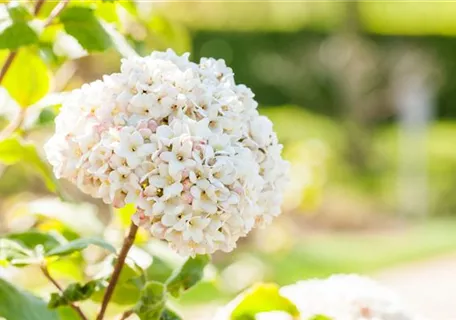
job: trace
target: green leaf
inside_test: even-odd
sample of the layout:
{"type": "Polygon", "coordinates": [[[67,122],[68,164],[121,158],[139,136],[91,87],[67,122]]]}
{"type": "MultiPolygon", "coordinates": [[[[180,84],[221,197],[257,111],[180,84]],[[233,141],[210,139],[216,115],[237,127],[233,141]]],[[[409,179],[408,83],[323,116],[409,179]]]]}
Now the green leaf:
{"type": "Polygon", "coordinates": [[[38,298],[13,286],[13,285],[0,278],[0,317],[10,320],[59,320],[58,314],[54,311],[48,309],[45,302],[38,298]]]}
{"type": "Polygon", "coordinates": [[[280,311],[286,312],[295,317],[299,317],[299,312],[296,306],[288,299],[280,295],[279,290],[279,286],[275,284],[258,284],[249,289],[245,292],[241,294],[242,298],[231,314],[231,320],[255,320],[255,315],[261,312],[280,311]]]}
{"type": "Polygon", "coordinates": [[[134,310],[141,320],[157,320],[161,319],[161,315],[164,310],[166,301],[166,289],[165,285],[159,282],[153,281],[149,281],[145,286],[141,292],[141,296],[139,301],[135,307],[134,310]]]}
{"type": "Polygon", "coordinates": [[[67,33],[76,38],[83,48],[89,51],[103,51],[109,48],[112,43],[110,37],[96,17],[92,8],[75,6],[66,8],[60,15],[60,20],[63,24],[67,33]]]}
{"type": "Polygon", "coordinates": [[[17,22],[24,21],[28,21],[32,19],[33,17],[26,7],[21,5],[17,3],[11,2],[12,3],[8,4],[7,8],[9,15],[13,21],[17,22]]]}
{"type": "MultiPolygon", "coordinates": [[[[114,303],[125,306],[132,306],[136,304],[139,299],[141,295],[141,290],[144,286],[144,281],[142,281],[142,275],[140,271],[135,267],[128,264],[125,264],[120,274],[118,282],[114,290],[111,300],[114,303]]],[[[103,298],[105,292],[105,288],[101,289],[103,290],[98,291],[93,295],[91,299],[96,302],[101,302],[103,298]]],[[[109,276],[104,280],[109,281],[109,276]]]]}
{"type": "Polygon", "coordinates": [[[38,37],[34,30],[26,22],[22,21],[14,22],[11,25],[2,30],[0,34],[0,49],[4,49],[15,50],[23,46],[30,45],[38,42],[38,37]]]}
{"type": "Polygon", "coordinates": [[[309,320],[333,320],[333,319],[324,315],[314,315],[316,316],[312,316],[309,320]]]}
{"type": "Polygon", "coordinates": [[[152,263],[145,271],[148,279],[153,279],[157,281],[164,282],[170,277],[173,272],[173,268],[167,263],[163,260],[156,256],[153,256],[153,261],[152,263]]]}
{"type": "Polygon", "coordinates": [[[182,319],[178,314],[171,310],[167,308],[162,312],[162,313],[159,319],[162,320],[182,320],[182,319]]]}
{"type": "Polygon", "coordinates": [[[100,281],[96,280],[92,280],[83,285],[79,283],[73,283],[68,286],[63,292],[55,293],[51,293],[51,298],[48,304],[48,308],[54,309],[63,306],[67,306],[74,302],[86,300],[90,298],[96,290],[97,291],[101,286],[100,281]]]}
{"type": "Polygon", "coordinates": [[[24,142],[16,137],[11,137],[0,141],[0,163],[7,165],[11,165],[21,161],[25,163],[41,174],[48,189],[55,192],[58,189],[52,173],[47,164],[40,158],[34,145],[24,142]]]}
{"type": "Polygon", "coordinates": [[[26,232],[7,234],[6,238],[20,243],[26,248],[30,250],[34,250],[37,246],[41,245],[45,252],[53,249],[61,245],[61,243],[54,235],[37,231],[32,230],[26,232]]]}
{"type": "Polygon", "coordinates": [[[170,294],[175,297],[179,297],[181,293],[189,289],[197,283],[203,278],[203,274],[205,266],[210,262],[210,255],[198,255],[194,258],[188,258],[186,262],[179,268],[175,270],[166,283],[167,284],[167,288],[170,294]]]}
{"type": "MultiPolygon", "coordinates": [[[[2,83],[2,84],[8,92],[11,97],[17,101],[20,106],[27,107],[38,101],[48,93],[50,85],[50,76],[46,65],[36,53],[23,49],[18,52],[9,69],[2,83]]],[[[19,36],[17,35],[14,37],[22,39],[17,41],[21,41],[25,38],[23,35],[19,36]]],[[[5,44],[2,40],[0,34],[0,44],[5,44]]]]}
{"type": "Polygon", "coordinates": [[[6,265],[10,264],[19,267],[28,265],[27,261],[33,256],[33,252],[32,252],[17,242],[9,239],[0,239],[0,264],[4,264],[6,265]]]}
{"type": "Polygon", "coordinates": [[[110,244],[102,239],[98,238],[81,238],[59,246],[53,249],[46,253],[46,256],[62,256],[71,254],[82,250],[86,248],[90,245],[95,245],[105,249],[113,253],[116,252],[115,248],[110,244]]]}

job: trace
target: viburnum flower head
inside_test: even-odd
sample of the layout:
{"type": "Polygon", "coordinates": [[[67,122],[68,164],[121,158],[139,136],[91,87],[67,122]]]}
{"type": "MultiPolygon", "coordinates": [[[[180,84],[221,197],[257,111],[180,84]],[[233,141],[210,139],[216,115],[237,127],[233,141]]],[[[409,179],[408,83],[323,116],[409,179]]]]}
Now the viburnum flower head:
{"type": "Polygon", "coordinates": [[[253,93],[246,86],[235,84],[233,71],[221,60],[202,58],[199,64],[189,61],[189,53],[179,56],[169,49],[167,52],[154,52],[148,57],[133,57],[122,60],[121,72],[105,76],[103,80],[84,85],[67,96],[56,119],[56,132],[45,146],[45,151],[57,177],[70,180],[82,191],[118,208],[133,204],[138,212],[131,218],[136,224],[150,229],[154,236],[167,242],[182,255],[212,253],[217,250],[230,251],[235,247],[236,241],[256,226],[268,224],[280,211],[288,164],[281,156],[282,147],[278,142],[269,119],[259,115],[253,93]]]}

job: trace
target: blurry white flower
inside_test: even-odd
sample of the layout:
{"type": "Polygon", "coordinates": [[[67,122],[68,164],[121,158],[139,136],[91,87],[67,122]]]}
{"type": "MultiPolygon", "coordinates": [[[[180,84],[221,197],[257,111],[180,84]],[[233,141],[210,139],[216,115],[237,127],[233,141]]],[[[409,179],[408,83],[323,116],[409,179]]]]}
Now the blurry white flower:
{"type": "Polygon", "coordinates": [[[67,96],[56,120],[56,133],[45,146],[46,153],[57,177],[65,178],[76,184],[81,190],[117,207],[134,204],[138,211],[132,218],[136,224],[149,228],[154,236],[167,242],[182,255],[212,253],[217,250],[231,251],[236,245],[236,241],[247,234],[253,227],[269,223],[279,213],[288,165],[281,157],[281,147],[268,119],[259,115],[253,93],[245,86],[235,84],[232,70],[223,61],[203,58],[199,64],[188,61],[188,54],[179,56],[170,50],[166,52],[155,52],[147,57],[133,57],[123,60],[120,73],[104,76],[103,80],[84,85],[67,96]]]}
{"type": "Polygon", "coordinates": [[[53,48],[54,52],[59,56],[65,56],[71,59],[77,59],[86,56],[88,53],[79,43],[75,38],[62,31],[57,33],[53,48]]]}
{"type": "Polygon", "coordinates": [[[317,315],[327,316],[329,319],[358,320],[417,320],[418,318],[410,313],[404,306],[398,296],[387,288],[382,286],[373,280],[366,277],[355,275],[335,275],[325,279],[315,279],[299,282],[293,285],[282,287],[280,291],[281,295],[287,298],[297,306],[300,312],[300,319],[311,319],[317,315]]]}

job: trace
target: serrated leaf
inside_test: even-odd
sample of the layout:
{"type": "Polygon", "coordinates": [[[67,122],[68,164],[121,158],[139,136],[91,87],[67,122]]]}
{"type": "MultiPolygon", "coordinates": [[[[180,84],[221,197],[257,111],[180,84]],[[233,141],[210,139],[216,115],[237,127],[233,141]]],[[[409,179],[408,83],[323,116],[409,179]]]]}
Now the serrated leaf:
{"type": "Polygon", "coordinates": [[[238,304],[231,313],[231,320],[255,320],[255,315],[262,312],[279,311],[283,311],[294,317],[299,317],[299,311],[295,305],[288,299],[280,295],[279,286],[275,284],[258,284],[249,289],[245,292],[241,294],[241,298],[238,304]]]}
{"type": "Polygon", "coordinates": [[[67,33],[76,38],[82,47],[89,51],[103,51],[109,48],[112,44],[111,40],[108,34],[96,17],[92,8],[75,6],[66,8],[60,15],[60,21],[62,22],[67,33]]]}
{"type": "Polygon", "coordinates": [[[182,317],[180,316],[172,310],[166,308],[162,313],[159,319],[162,320],[182,320],[182,317]]]}
{"type": "Polygon", "coordinates": [[[0,317],[10,320],[59,320],[58,314],[54,311],[48,309],[45,302],[38,298],[13,286],[13,285],[0,278],[0,317]]]}
{"type": "MultiPolygon", "coordinates": [[[[24,108],[29,106],[40,100],[42,98],[48,93],[50,86],[50,76],[46,65],[37,54],[34,53],[29,50],[21,49],[17,54],[3,80],[2,85],[8,92],[11,97],[21,106],[24,108]]],[[[1,35],[0,34],[0,45],[5,43],[1,40],[1,35]]],[[[23,37],[18,41],[23,41],[23,37]]],[[[2,59],[3,64],[5,59],[2,59]]]]}
{"type": "Polygon", "coordinates": [[[135,307],[134,311],[138,316],[142,320],[160,320],[161,315],[164,310],[166,301],[166,289],[165,285],[159,282],[151,281],[146,284],[141,292],[141,296],[139,301],[135,307]]]}
{"type": "Polygon", "coordinates": [[[79,283],[73,283],[68,286],[63,292],[56,293],[52,293],[48,306],[51,310],[59,307],[66,306],[78,301],[83,301],[89,299],[93,294],[97,290],[101,287],[100,281],[96,280],[92,280],[83,285],[79,283]]]}
{"type": "Polygon", "coordinates": [[[95,245],[105,249],[113,253],[116,252],[115,248],[110,244],[104,240],[99,238],[79,238],[81,239],[74,240],[67,243],[54,248],[45,254],[48,256],[63,256],[71,254],[82,250],[86,248],[90,245],[95,245]]]}
{"type": "Polygon", "coordinates": [[[11,137],[0,141],[0,163],[7,165],[11,165],[21,161],[25,163],[37,171],[42,177],[46,185],[49,190],[55,192],[57,188],[57,186],[52,173],[48,166],[39,156],[35,146],[31,144],[23,142],[23,141],[16,137],[11,137]]]}
{"type": "Polygon", "coordinates": [[[166,283],[168,292],[175,297],[179,297],[181,293],[189,289],[199,282],[203,278],[203,274],[205,266],[210,262],[210,255],[198,255],[194,258],[188,258],[184,264],[179,268],[175,270],[166,283]]]}
{"type": "Polygon", "coordinates": [[[0,49],[8,49],[13,51],[23,46],[31,45],[38,42],[38,37],[34,30],[24,21],[13,21],[13,23],[7,27],[3,29],[0,33],[0,49]]]}

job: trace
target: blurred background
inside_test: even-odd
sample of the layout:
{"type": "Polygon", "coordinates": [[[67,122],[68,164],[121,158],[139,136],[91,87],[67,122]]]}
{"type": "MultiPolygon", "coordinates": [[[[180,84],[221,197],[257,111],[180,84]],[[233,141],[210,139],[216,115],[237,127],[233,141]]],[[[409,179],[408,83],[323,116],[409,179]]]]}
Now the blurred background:
{"type": "MultiPolygon", "coordinates": [[[[201,319],[256,281],[274,281],[282,285],[311,277],[353,272],[373,275],[399,290],[409,302],[424,312],[440,312],[438,319],[455,319],[452,302],[444,300],[456,292],[456,277],[449,272],[456,264],[456,81],[456,2],[332,2],[320,1],[298,2],[204,2],[136,2],[140,19],[131,19],[127,6],[123,7],[123,28],[129,40],[142,55],[171,47],[180,53],[191,52],[191,59],[196,61],[205,56],[222,58],[233,68],[237,82],[246,84],[253,90],[260,105],[260,112],[270,117],[284,147],[284,156],[292,163],[291,180],[281,216],[268,228],[256,231],[241,241],[237,250],[229,254],[220,253],[214,256],[215,267],[208,272],[207,280],[188,293],[180,303],[189,319],[201,319]],[[436,298],[428,288],[432,285],[440,287],[441,297],[436,298]]],[[[18,164],[0,170],[0,229],[4,231],[19,230],[36,223],[42,215],[53,217],[67,211],[67,220],[77,213],[78,227],[89,233],[103,232],[107,238],[113,235],[92,221],[109,222],[109,208],[64,184],[65,190],[78,204],[64,204],[54,199],[34,172],[18,164]]],[[[119,54],[114,50],[65,62],[55,72],[54,91],[69,90],[119,69],[119,54]]],[[[30,139],[43,143],[53,131],[53,107],[41,105],[30,109],[25,126],[33,129],[28,134],[30,139]]],[[[61,54],[78,58],[78,45],[70,41],[61,43],[61,54]]],[[[2,126],[17,112],[13,105],[2,109],[2,126]]],[[[31,279],[20,279],[24,284],[31,279]]]]}

